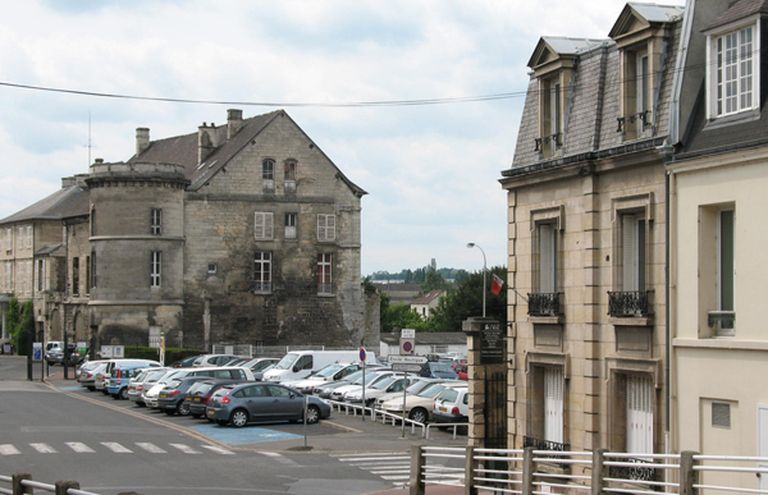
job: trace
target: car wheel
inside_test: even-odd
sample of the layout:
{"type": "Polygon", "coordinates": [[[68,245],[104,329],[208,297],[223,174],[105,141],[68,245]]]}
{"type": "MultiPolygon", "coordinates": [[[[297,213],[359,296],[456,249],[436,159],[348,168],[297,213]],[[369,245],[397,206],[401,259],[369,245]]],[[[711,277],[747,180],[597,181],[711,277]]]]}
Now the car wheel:
{"type": "Polygon", "coordinates": [[[427,423],[428,415],[426,410],[422,408],[415,408],[410,412],[408,417],[412,420],[419,423],[425,424],[427,423]]]}
{"type": "Polygon", "coordinates": [[[230,422],[234,427],[238,428],[242,427],[246,425],[248,421],[248,415],[246,411],[242,409],[236,409],[232,414],[230,418],[230,422]]]}
{"type": "Polygon", "coordinates": [[[120,390],[119,394],[119,398],[122,400],[126,400],[128,399],[128,395],[127,388],[124,388],[120,390]]]}
{"type": "Polygon", "coordinates": [[[190,413],[190,409],[189,404],[185,401],[183,401],[179,403],[177,407],[177,411],[180,416],[188,416],[190,413]]]}
{"type": "Polygon", "coordinates": [[[320,416],[320,411],[318,407],[313,405],[307,407],[306,416],[305,420],[307,424],[315,424],[319,422],[320,416]]]}

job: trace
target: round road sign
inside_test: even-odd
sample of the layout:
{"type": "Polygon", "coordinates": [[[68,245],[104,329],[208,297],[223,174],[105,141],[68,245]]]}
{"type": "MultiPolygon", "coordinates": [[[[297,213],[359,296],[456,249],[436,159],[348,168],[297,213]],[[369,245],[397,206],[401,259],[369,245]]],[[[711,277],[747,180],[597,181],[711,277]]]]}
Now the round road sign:
{"type": "Polygon", "coordinates": [[[407,340],[403,342],[403,350],[406,352],[411,352],[413,349],[413,343],[409,340],[407,340]]]}
{"type": "Polygon", "coordinates": [[[359,352],[359,358],[361,362],[365,362],[366,360],[367,355],[366,351],[364,347],[360,347],[359,352]]]}

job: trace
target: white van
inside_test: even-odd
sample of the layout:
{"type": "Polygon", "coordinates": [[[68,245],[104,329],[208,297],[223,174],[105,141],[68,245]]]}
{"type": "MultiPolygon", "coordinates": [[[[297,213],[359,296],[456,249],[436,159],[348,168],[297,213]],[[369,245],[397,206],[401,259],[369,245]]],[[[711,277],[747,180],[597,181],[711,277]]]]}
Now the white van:
{"type": "MultiPolygon", "coordinates": [[[[263,380],[274,382],[285,382],[293,380],[300,380],[328,365],[339,362],[347,363],[359,361],[359,355],[358,350],[326,351],[308,350],[306,351],[292,351],[287,354],[272,368],[264,373],[263,380]]],[[[376,362],[375,355],[369,351],[367,354],[367,361],[376,362]]]]}

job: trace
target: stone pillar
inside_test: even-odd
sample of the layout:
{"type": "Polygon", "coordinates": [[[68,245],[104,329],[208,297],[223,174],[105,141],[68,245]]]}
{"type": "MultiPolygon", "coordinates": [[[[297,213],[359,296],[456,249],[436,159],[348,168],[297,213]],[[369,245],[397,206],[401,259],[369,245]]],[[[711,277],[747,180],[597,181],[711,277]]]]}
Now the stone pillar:
{"type": "MultiPolygon", "coordinates": [[[[599,309],[600,299],[600,211],[598,191],[598,176],[591,174],[583,178],[583,235],[582,263],[584,274],[584,317],[582,341],[584,348],[584,378],[583,446],[576,441],[574,446],[586,450],[593,450],[602,446],[600,436],[600,388],[603,382],[601,378],[600,323],[600,313],[599,309]]],[[[571,434],[571,439],[580,439],[578,433],[574,430],[571,434]]]]}

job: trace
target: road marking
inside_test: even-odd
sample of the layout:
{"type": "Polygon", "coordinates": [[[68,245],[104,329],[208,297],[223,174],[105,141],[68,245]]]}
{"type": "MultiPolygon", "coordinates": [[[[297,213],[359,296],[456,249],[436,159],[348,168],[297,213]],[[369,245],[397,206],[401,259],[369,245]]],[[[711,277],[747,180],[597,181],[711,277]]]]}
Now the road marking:
{"type": "Polygon", "coordinates": [[[351,462],[374,461],[385,461],[406,460],[410,460],[410,456],[382,456],[378,457],[367,457],[345,458],[339,458],[340,461],[345,462],[351,462]]]}
{"type": "Polygon", "coordinates": [[[390,481],[404,481],[409,479],[410,475],[409,473],[408,475],[392,476],[380,476],[383,480],[390,481]]]}
{"type": "Polygon", "coordinates": [[[49,445],[44,443],[30,443],[29,445],[38,452],[41,453],[57,453],[57,451],[49,445]]]}
{"type": "Polygon", "coordinates": [[[174,443],[170,443],[171,446],[181,451],[186,454],[201,454],[201,452],[194,449],[187,445],[183,444],[174,443]]]}
{"type": "Polygon", "coordinates": [[[22,453],[13,445],[11,444],[0,444],[0,455],[5,455],[3,456],[12,455],[18,455],[22,453]]]}
{"type": "Polygon", "coordinates": [[[65,442],[66,445],[76,453],[94,453],[96,452],[85,444],[80,442],[65,442]]]}
{"type": "Polygon", "coordinates": [[[258,454],[263,455],[269,457],[282,464],[287,465],[295,466],[299,466],[298,463],[285,456],[281,454],[276,452],[266,451],[257,451],[258,454]]]}
{"type": "Polygon", "coordinates": [[[167,451],[151,443],[147,442],[136,442],[137,446],[148,452],[156,454],[163,454],[167,453],[167,451]]]}
{"type": "Polygon", "coordinates": [[[201,447],[212,451],[223,455],[235,455],[234,452],[228,450],[217,446],[209,445],[201,445],[201,447]]]}
{"type": "Polygon", "coordinates": [[[349,466],[364,470],[374,475],[379,476],[382,480],[391,482],[395,486],[403,486],[410,480],[410,456],[404,452],[368,452],[362,453],[342,454],[332,455],[342,462],[349,466]]]}
{"type": "Polygon", "coordinates": [[[131,450],[116,442],[99,442],[113,452],[116,453],[133,453],[131,450]]]}

